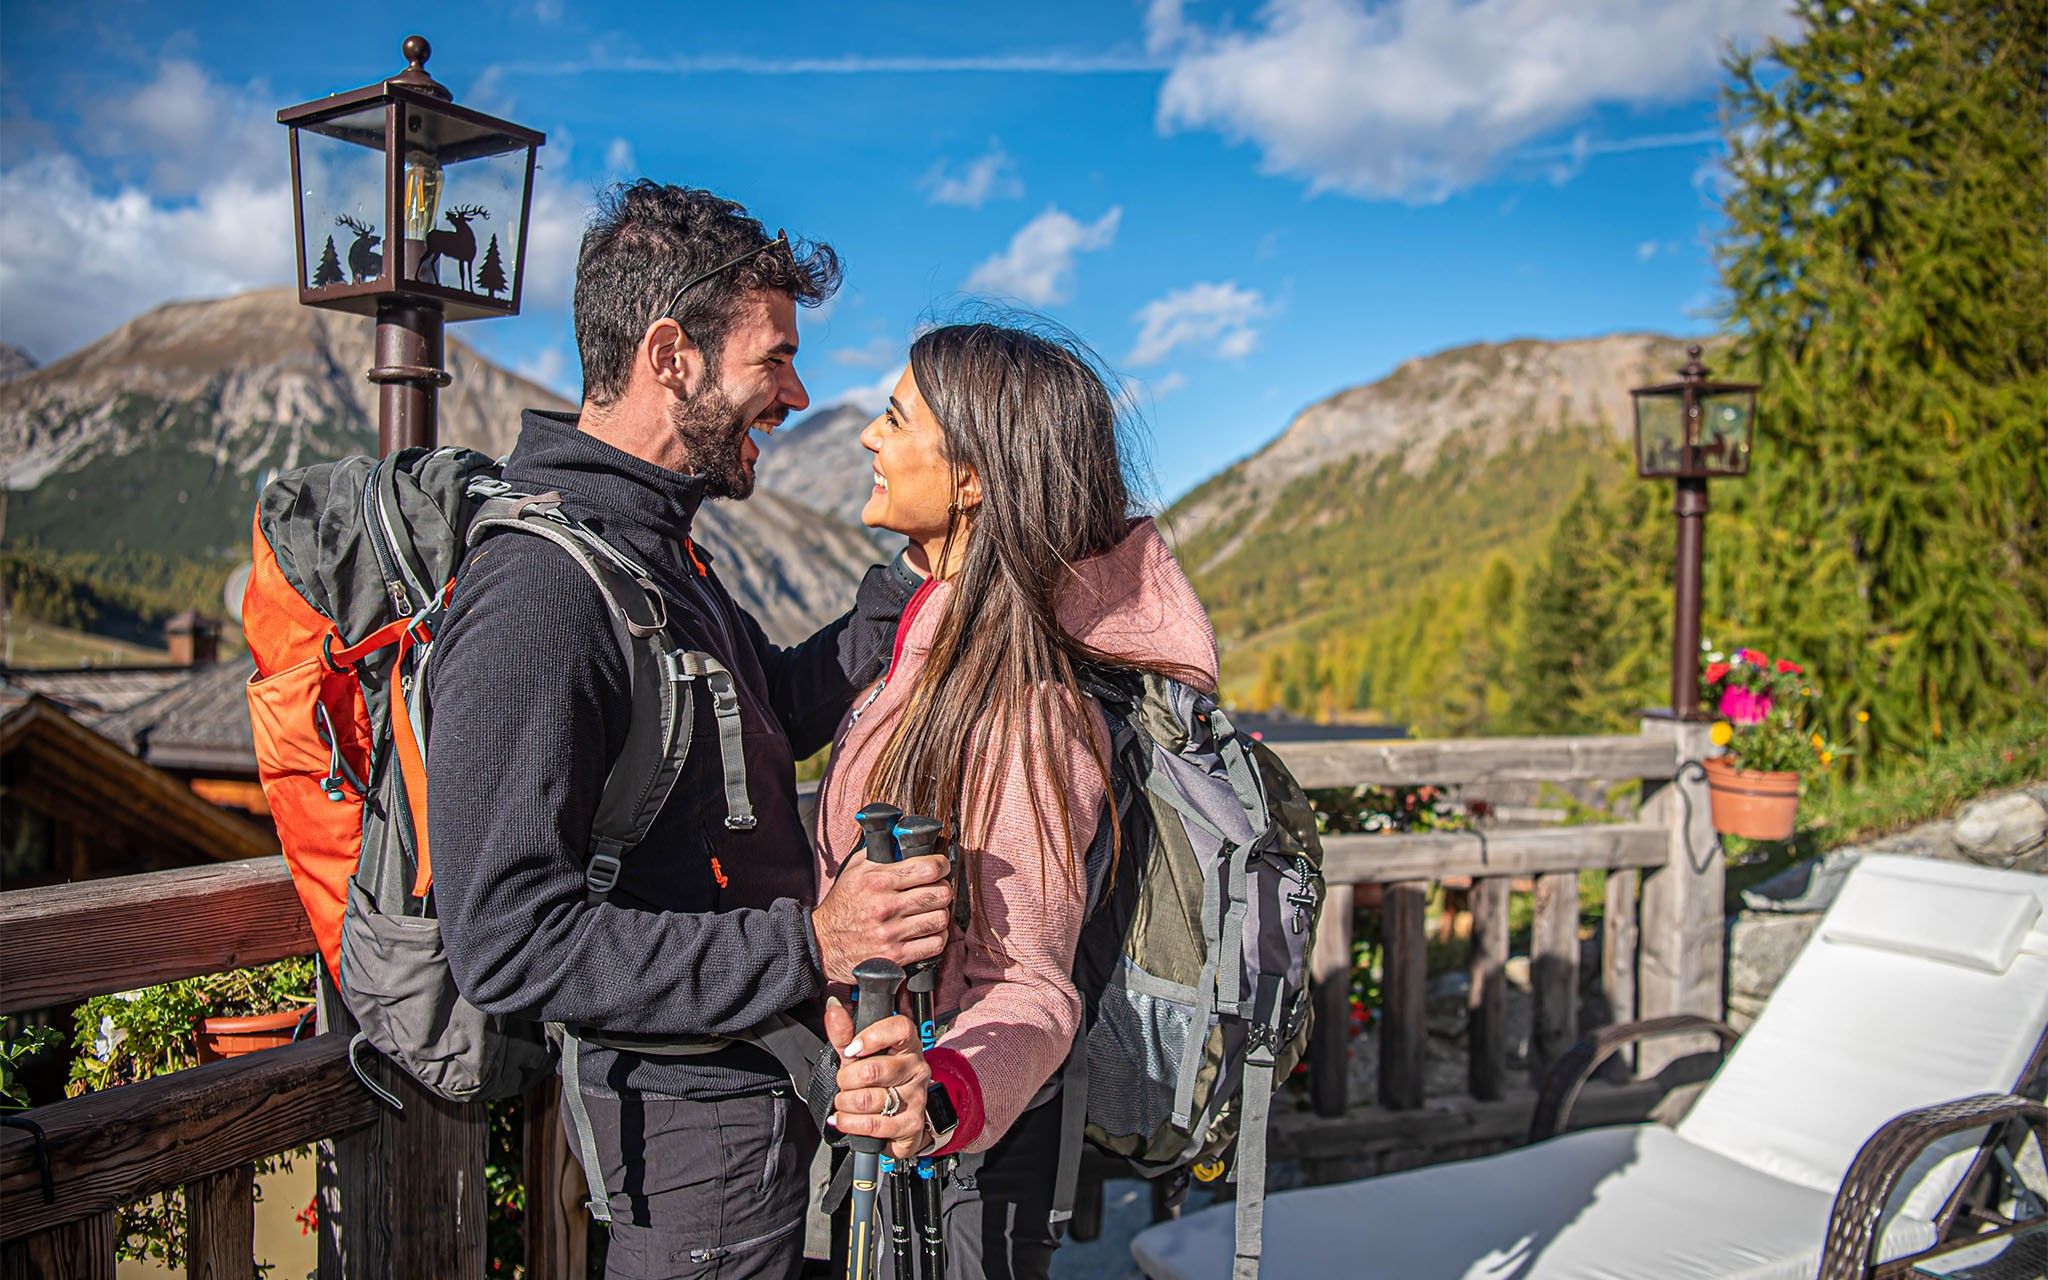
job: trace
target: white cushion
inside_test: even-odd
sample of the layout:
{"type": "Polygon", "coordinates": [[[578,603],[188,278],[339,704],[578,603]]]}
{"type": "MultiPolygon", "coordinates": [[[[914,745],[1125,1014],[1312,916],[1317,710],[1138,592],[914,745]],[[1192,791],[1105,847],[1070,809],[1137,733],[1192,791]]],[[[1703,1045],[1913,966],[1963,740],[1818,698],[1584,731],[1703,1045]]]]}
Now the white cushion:
{"type": "Polygon", "coordinates": [[[1820,931],[1831,942],[1892,950],[1996,973],[2004,971],[2018,952],[2024,937],[2042,914],[2041,904],[2033,895],[1985,886],[1948,883],[1881,873],[1852,874],[1820,931]]]}
{"type": "MultiPolygon", "coordinates": [[[[1264,1233],[1263,1280],[1370,1280],[1808,1280],[1817,1272],[1832,1196],[1777,1179],[1697,1146],[1658,1126],[1633,1126],[1579,1132],[1499,1155],[1359,1181],[1274,1194],[1267,1202],[1264,1233]]],[[[1152,1280],[1228,1280],[1233,1258],[1233,1205],[1224,1204],[1143,1231],[1131,1245],[1134,1257],[1152,1280]]],[[[1896,1217],[1883,1238],[1885,1259],[1926,1247],[1935,1235],[1929,1222],[1896,1217]]]]}
{"type": "MultiPolygon", "coordinates": [[[[2035,932],[2001,972],[1988,972],[1911,952],[1836,941],[1829,930],[1842,912],[1863,910],[1852,895],[1874,880],[1904,881],[1910,893],[1953,885],[2038,902],[2048,894],[2048,877],[1945,863],[1872,856],[1858,867],[1822,926],[1677,1131],[1694,1143],[1792,1183],[1832,1195],[1860,1147],[1889,1119],[1903,1112],[1965,1096],[2013,1089],[2048,1023],[2048,952],[2035,932]]],[[[1964,1132],[1938,1143],[1905,1181],[1893,1211],[1931,1220],[1961,1177],[1983,1135],[1964,1132]]]]}

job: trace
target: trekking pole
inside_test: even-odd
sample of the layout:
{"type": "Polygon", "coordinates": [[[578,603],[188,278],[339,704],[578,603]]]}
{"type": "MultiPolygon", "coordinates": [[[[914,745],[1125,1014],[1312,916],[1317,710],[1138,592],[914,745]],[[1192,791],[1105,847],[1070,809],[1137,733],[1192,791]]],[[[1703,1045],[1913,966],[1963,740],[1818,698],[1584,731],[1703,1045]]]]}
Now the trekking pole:
{"type": "MultiPolygon", "coordinates": [[[[941,1280],[945,1273],[940,1161],[921,1156],[917,1161],[920,1207],[919,1235],[925,1280],[941,1280]]],[[[937,961],[923,961],[910,967],[907,980],[913,1019],[916,1023],[921,1047],[928,1052],[937,1038],[933,1006],[937,972],[937,961]]],[[[902,818],[893,828],[899,859],[923,856],[942,856],[937,848],[942,825],[934,818],[913,815],[902,818]]]]}
{"type": "MultiPolygon", "coordinates": [[[[851,1189],[851,1219],[846,1280],[870,1280],[874,1249],[873,1223],[882,1154],[887,1144],[883,1139],[856,1135],[848,1140],[854,1153],[851,1189]]],[[[854,970],[858,991],[856,1006],[856,1034],[892,1014],[895,994],[905,979],[903,970],[894,963],[878,957],[862,961],[854,970]]]]}
{"type": "MultiPolygon", "coordinates": [[[[912,1237],[910,1187],[891,1157],[883,1156],[881,1163],[883,1175],[888,1178],[891,1198],[890,1237],[896,1280],[916,1280],[912,1237]]],[[[896,806],[875,802],[856,812],[855,820],[862,830],[866,857],[873,863],[893,863],[899,859],[893,828],[902,814],[896,806]]]]}

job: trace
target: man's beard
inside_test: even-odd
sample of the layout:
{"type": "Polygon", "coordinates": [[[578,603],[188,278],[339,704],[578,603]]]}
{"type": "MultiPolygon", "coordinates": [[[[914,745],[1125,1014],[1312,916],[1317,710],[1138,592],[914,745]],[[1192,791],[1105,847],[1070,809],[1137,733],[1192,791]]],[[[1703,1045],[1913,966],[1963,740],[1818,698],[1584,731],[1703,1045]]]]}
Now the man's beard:
{"type": "Polygon", "coordinates": [[[742,448],[750,429],[746,418],[720,386],[713,386],[686,402],[675,404],[670,411],[671,426],[686,447],[693,471],[705,480],[705,497],[746,499],[754,489],[754,478],[743,461],[742,448]]]}

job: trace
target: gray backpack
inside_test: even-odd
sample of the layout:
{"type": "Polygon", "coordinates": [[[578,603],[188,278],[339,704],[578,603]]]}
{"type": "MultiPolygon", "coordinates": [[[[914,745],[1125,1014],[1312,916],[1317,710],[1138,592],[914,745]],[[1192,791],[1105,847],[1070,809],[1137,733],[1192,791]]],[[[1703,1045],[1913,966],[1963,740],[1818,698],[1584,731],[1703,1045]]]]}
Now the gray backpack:
{"type": "Polygon", "coordinates": [[[1197,1167],[1207,1177],[1235,1142],[1237,1276],[1256,1276],[1261,1247],[1267,1124],[1272,1094],[1300,1059],[1310,1032],[1309,964],[1323,891],[1321,844],[1306,795],[1271,750],[1238,731],[1209,695],[1164,676],[1090,670],[1081,683],[1104,710],[1112,735],[1112,787],[1123,851],[1112,868],[1106,819],[1088,854],[1088,914],[1080,937],[1075,974],[1088,1015],[1063,1080],[1063,1105],[1069,1131],[1063,1154],[1061,1207],[1069,1206],[1079,1135],[1150,1179],[1197,1167]]]}
{"type": "Polygon", "coordinates": [[[718,730],[729,824],[751,825],[736,695],[730,673],[708,654],[672,648],[665,637],[666,607],[644,568],[562,513],[559,494],[513,494],[494,460],[466,448],[409,449],[382,460],[357,457],[300,468],[266,485],[259,501],[243,625],[258,669],[248,692],[261,776],[289,866],[325,961],[359,1029],[350,1058],[364,1084],[398,1107],[356,1059],[363,1047],[373,1048],[438,1095],[460,1102],[513,1096],[552,1069],[556,1051],[539,1025],[479,1011],[456,990],[432,908],[423,749],[429,724],[425,676],[456,572],[469,546],[501,529],[547,538],[573,557],[602,592],[626,658],[633,689],[633,718],[594,817],[585,885],[594,899],[611,891],[624,855],[640,842],[667,798],[691,746],[697,685],[707,688],[718,730]]]}

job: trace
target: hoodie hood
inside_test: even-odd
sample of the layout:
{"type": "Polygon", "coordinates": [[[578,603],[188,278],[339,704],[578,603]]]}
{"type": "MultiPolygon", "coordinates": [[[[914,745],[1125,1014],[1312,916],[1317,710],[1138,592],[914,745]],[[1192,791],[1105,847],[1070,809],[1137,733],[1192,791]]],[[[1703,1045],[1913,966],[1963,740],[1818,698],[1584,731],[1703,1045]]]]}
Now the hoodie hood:
{"type": "Polygon", "coordinates": [[[1075,564],[1074,573],[1055,598],[1059,622],[1070,635],[1093,648],[1133,662],[1176,665],[1202,677],[1188,682],[1213,695],[1219,679],[1219,654],[1213,629],[1195,592],[1151,518],[1134,519],[1125,538],[1110,551],[1075,564]]]}

